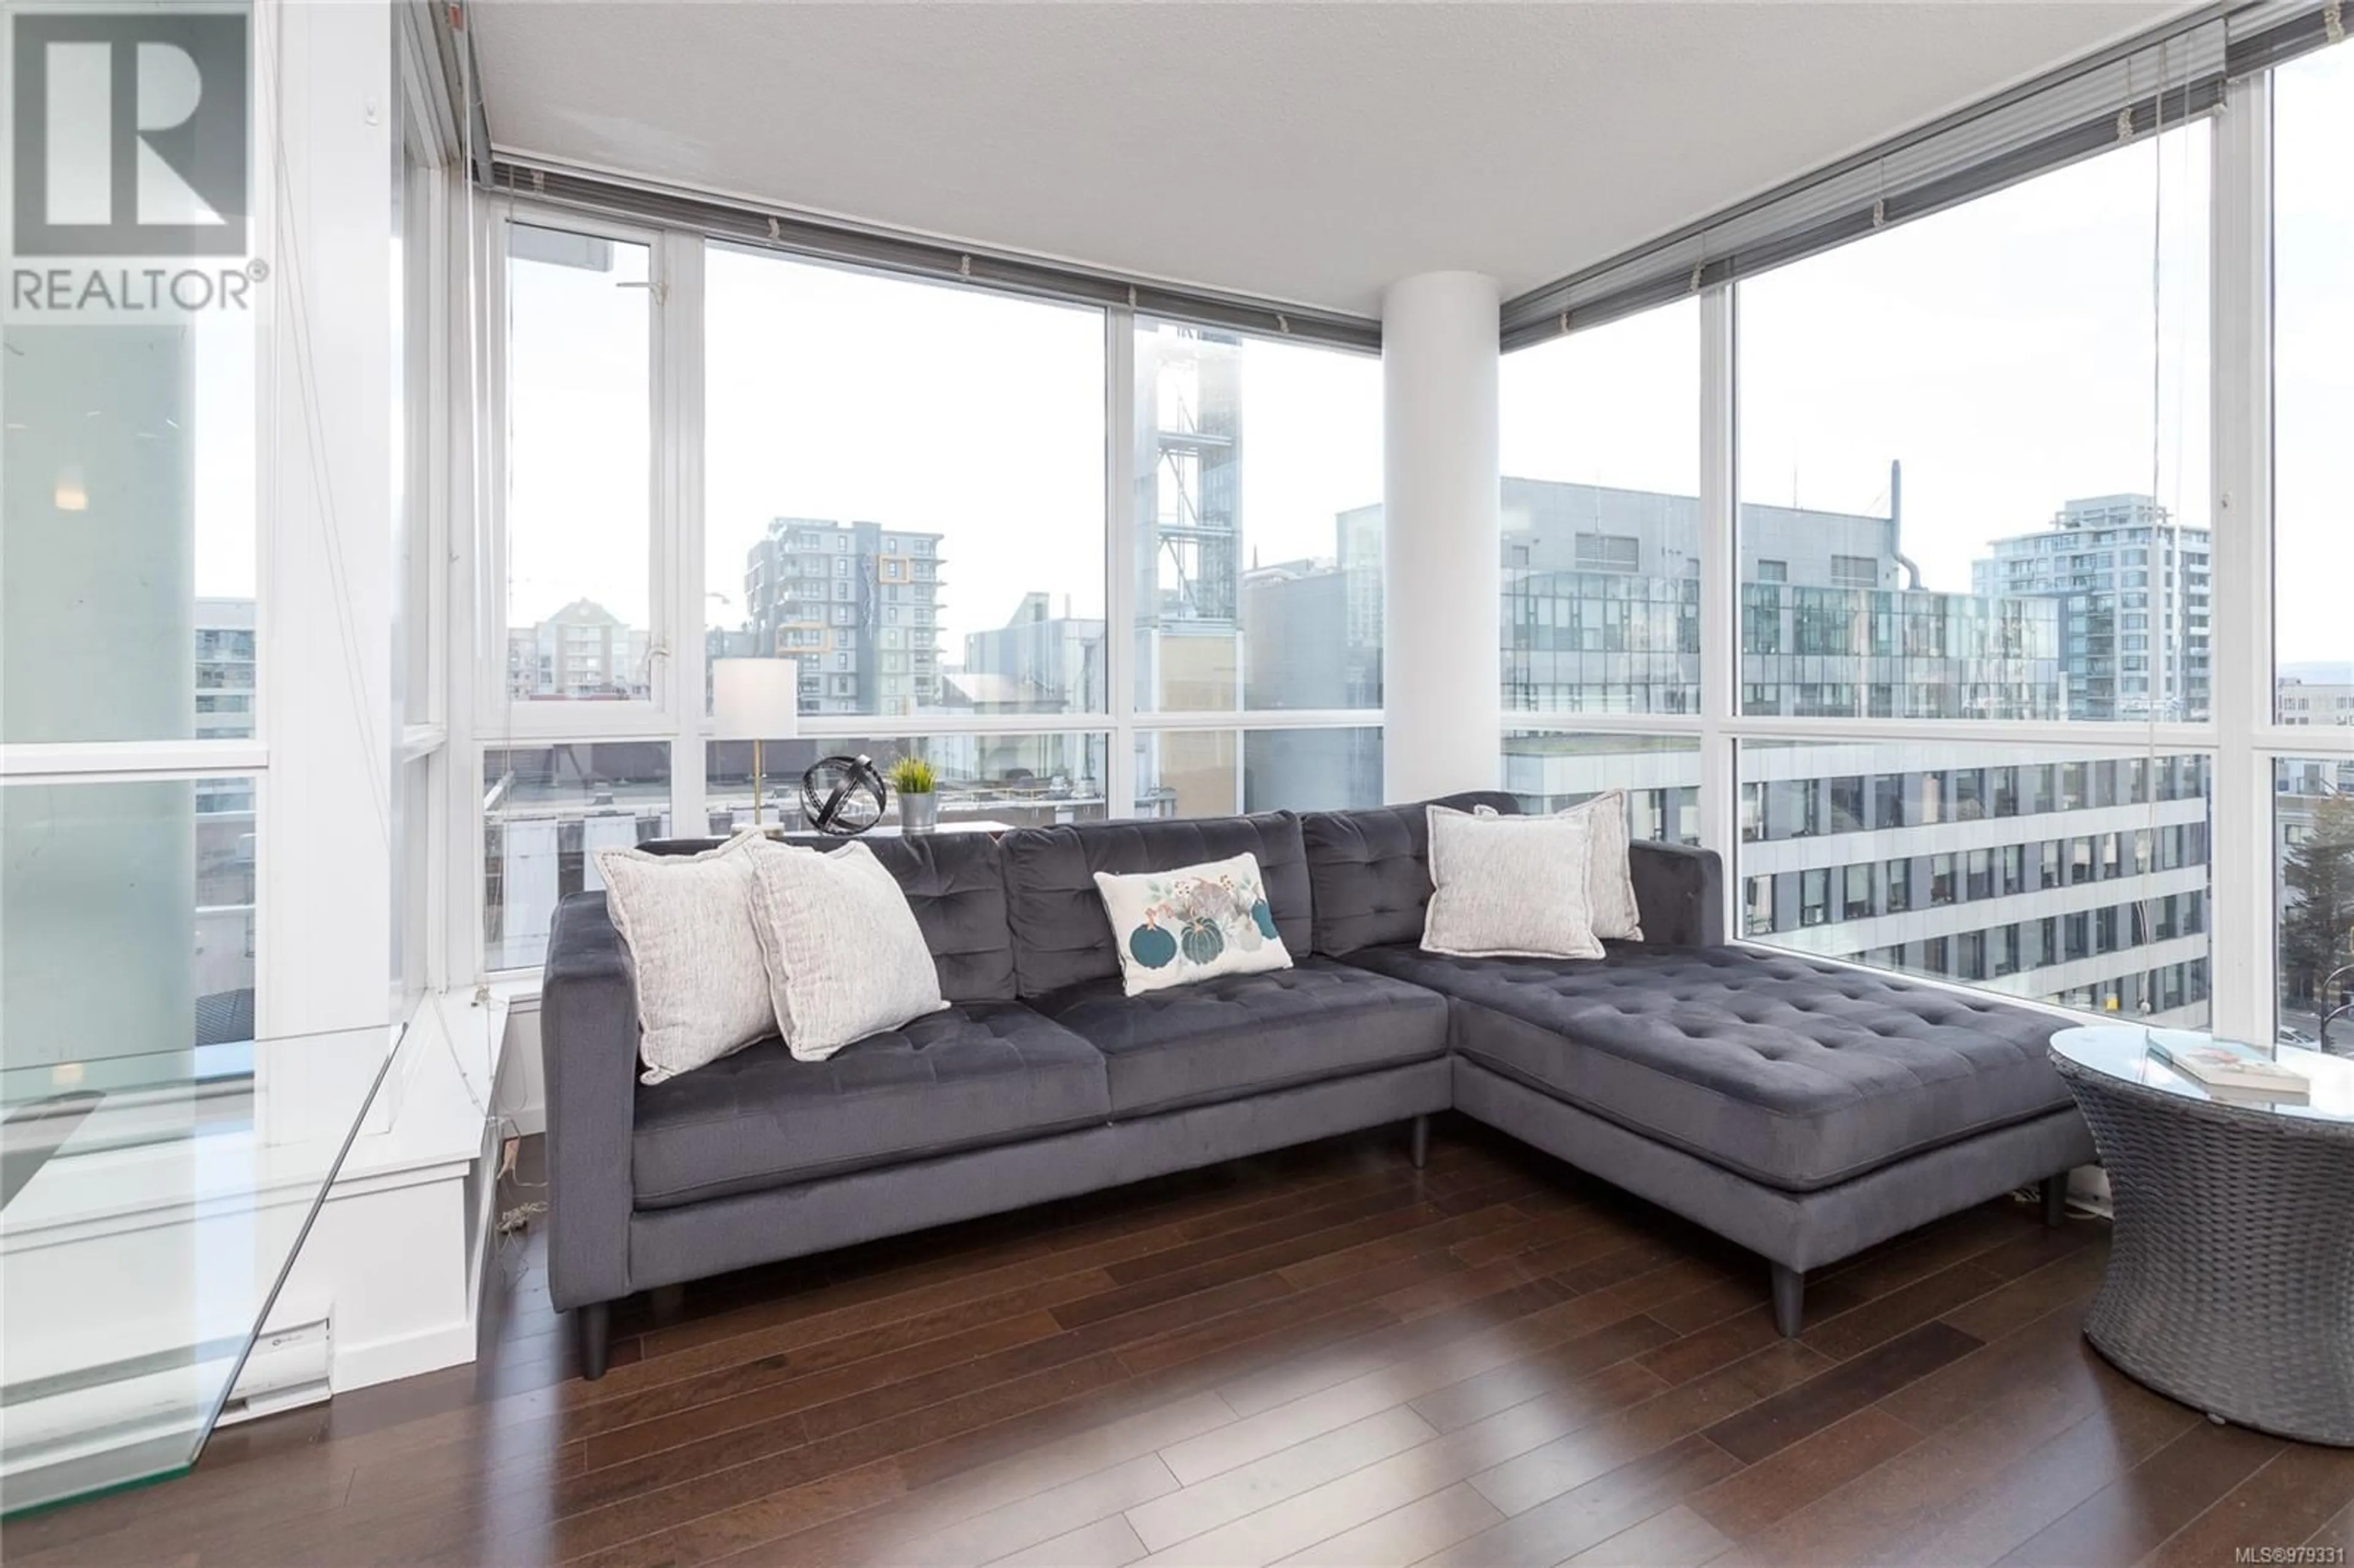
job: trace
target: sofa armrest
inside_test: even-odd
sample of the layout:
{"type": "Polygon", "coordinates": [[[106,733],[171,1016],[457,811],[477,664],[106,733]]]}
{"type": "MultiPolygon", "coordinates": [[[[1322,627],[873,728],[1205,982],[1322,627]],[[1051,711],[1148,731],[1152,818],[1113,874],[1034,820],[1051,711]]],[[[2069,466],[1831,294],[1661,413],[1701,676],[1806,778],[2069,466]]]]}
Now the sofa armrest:
{"type": "Polygon", "coordinates": [[[629,1231],[633,1204],[631,1150],[640,1035],[633,972],[625,943],[608,916],[604,894],[573,894],[559,904],[551,933],[541,995],[540,1034],[546,1107],[549,1289],[558,1310],[614,1299],[629,1294],[629,1231]]]}
{"type": "Polygon", "coordinates": [[[1711,947],[1723,944],[1723,886],[1721,859],[1714,852],[1679,844],[1640,841],[1630,844],[1630,866],[1644,937],[1648,942],[1671,946],[1711,947]]]}

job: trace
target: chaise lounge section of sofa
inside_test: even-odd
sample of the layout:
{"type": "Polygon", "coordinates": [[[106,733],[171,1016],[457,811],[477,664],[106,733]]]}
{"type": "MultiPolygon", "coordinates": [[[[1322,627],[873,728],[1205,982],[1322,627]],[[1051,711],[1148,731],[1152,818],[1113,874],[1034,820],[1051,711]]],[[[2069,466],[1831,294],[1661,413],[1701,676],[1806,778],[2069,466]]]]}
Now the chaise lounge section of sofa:
{"type": "MultiPolygon", "coordinates": [[[[1604,959],[1445,959],[1418,948],[1429,883],[1423,806],[1359,811],[1083,825],[875,841],[871,847],[900,883],[933,956],[949,1008],[815,1063],[796,1062],[774,1038],[658,1086],[638,1082],[636,1006],[627,952],[597,892],[565,900],[552,937],[541,1011],[548,1113],[550,1293],[578,1318],[587,1375],[605,1368],[610,1304],[636,1291],[1087,1192],[1391,1122],[1409,1122],[1418,1166],[1431,1111],[1453,1107],[1722,1234],[1768,1260],[1781,1330],[1798,1331],[1805,1271],[2021,1185],[2055,1180],[2093,1155],[2089,1136],[2042,1054],[2052,1015],[1929,985],[1723,941],[1722,874],[1712,853],[1644,842],[1629,851],[1646,940],[1609,944],[1604,959]],[[1258,857],[1289,968],[1126,997],[1093,873],[1162,870],[1247,852],[1258,857]]],[[[1445,803],[1514,810],[1511,797],[1473,793],[1445,803]]]]}

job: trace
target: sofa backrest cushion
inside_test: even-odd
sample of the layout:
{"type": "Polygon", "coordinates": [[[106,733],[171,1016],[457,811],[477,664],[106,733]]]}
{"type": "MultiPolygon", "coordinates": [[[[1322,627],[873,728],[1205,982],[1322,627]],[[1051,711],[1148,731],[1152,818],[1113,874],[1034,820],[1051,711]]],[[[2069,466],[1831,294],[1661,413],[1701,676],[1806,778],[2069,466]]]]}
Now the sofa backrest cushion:
{"type": "Polygon", "coordinates": [[[1640,841],[1630,843],[1629,868],[1647,945],[1714,948],[1724,943],[1723,887],[1720,857],[1713,852],[1680,844],[1640,841]]]}
{"type": "Polygon", "coordinates": [[[1110,923],[1093,879],[1097,872],[1121,874],[1171,869],[1249,853],[1256,856],[1279,936],[1295,960],[1311,953],[1313,938],[1312,900],[1299,818],[1288,811],[1250,816],[1170,821],[1095,822],[1011,831],[1000,840],[1017,986],[1022,996],[1039,996],[1081,982],[1115,977],[1120,972],[1110,923]]]}
{"type": "MultiPolygon", "coordinates": [[[[1016,997],[1013,952],[999,839],[989,832],[962,832],[904,836],[875,835],[860,839],[900,885],[933,958],[943,999],[954,1003],[1013,1001],[1016,997]]],[[[639,846],[654,853],[686,853],[716,844],[717,840],[665,840],[639,846]]],[[[842,840],[794,833],[785,842],[822,850],[840,847],[842,840]]]]}
{"type": "MultiPolygon", "coordinates": [[[[1353,810],[1309,813],[1300,820],[1314,906],[1313,950],[1329,957],[1343,957],[1363,948],[1420,939],[1433,888],[1427,868],[1428,836],[1426,802],[1353,810]]],[[[1467,811],[1485,805],[1504,815],[1520,812],[1515,797],[1500,791],[1472,791],[1445,797],[1435,803],[1467,811]]]]}

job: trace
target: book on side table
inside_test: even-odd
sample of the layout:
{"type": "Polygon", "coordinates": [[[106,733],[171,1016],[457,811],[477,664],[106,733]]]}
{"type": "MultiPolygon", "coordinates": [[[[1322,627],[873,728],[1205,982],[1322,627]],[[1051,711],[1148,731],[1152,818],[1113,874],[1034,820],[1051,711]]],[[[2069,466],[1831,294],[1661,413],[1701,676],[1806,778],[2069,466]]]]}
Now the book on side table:
{"type": "Polygon", "coordinates": [[[2213,1040],[2195,1045],[2150,1040],[2147,1052],[2220,1096],[2273,1100],[2305,1101],[2310,1092],[2306,1075],[2284,1065],[2246,1045],[2213,1040]]]}

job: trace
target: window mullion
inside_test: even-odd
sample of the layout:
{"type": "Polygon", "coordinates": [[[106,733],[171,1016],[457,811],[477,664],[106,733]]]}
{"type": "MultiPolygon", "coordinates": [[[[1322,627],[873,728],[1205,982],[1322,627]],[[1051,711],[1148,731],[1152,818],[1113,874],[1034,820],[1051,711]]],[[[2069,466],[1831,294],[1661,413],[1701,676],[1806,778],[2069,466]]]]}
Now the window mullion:
{"type": "Polygon", "coordinates": [[[672,718],[672,832],[697,837],[706,829],[705,755],[702,734],[705,683],[704,461],[704,242],[695,235],[670,230],[657,243],[662,281],[655,314],[662,328],[655,449],[665,477],[654,519],[658,559],[667,560],[671,591],[661,599],[668,624],[658,632],[667,655],[660,660],[662,687],[654,694],[672,718]]]}
{"type": "Polygon", "coordinates": [[[2214,877],[2211,935],[2212,1024],[2219,1035],[2262,1042],[2273,1039],[2276,936],[2272,762],[2257,749],[2259,734],[2274,721],[2272,616],[2271,79],[2260,75],[2235,82],[2213,139],[2212,312],[2214,487],[2212,662],[2219,754],[2213,787],[2214,866],[2243,872],[2214,877]]]}
{"type": "Polygon", "coordinates": [[[1738,789],[1734,723],[1739,641],[1737,599],[1736,326],[1735,302],[1732,288],[1719,286],[1702,296],[1699,510],[1701,521],[1701,769],[1698,794],[1702,846],[1717,853],[1724,869],[1725,929],[1736,931],[1739,860],[1735,805],[1738,789]]]}
{"type": "Polygon", "coordinates": [[[1107,815],[1116,818],[1132,815],[1136,803],[1135,711],[1137,628],[1137,458],[1134,312],[1118,308],[1105,312],[1105,484],[1106,570],[1105,695],[1109,734],[1106,764],[1107,815]]]}

